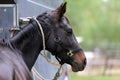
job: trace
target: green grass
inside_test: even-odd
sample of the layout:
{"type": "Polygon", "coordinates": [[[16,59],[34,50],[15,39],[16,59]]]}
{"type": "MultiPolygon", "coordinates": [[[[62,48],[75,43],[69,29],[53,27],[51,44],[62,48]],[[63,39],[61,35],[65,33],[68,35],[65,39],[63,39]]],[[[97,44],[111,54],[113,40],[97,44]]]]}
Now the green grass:
{"type": "Polygon", "coordinates": [[[71,78],[71,80],[120,80],[120,76],[80,76],[76,74],[71,72],[70,76],[71,78]]]}

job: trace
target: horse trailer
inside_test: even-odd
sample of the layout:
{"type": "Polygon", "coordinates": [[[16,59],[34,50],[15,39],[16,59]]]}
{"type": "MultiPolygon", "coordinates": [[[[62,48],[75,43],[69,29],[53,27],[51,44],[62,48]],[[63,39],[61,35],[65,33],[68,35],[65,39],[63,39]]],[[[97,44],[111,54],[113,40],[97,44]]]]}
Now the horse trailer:
{"type": "MultiPolygon", "coordinates": [[[[64,1],[62,0],[51,0],[53,1],[49,0],[0,0],[0,39],[9,38],[10,38],[11,35],[10,32],[12,29],[17,30],[19,30],[22,26],[27,24],[29,20],[29,19],[26,18],[31,17],[35,16],[35,17],[44,12],[48,12],[55,9],[56,8],[64,1]]],[[[41,55],[39,55],[39,56],[34,66],[34,67],[37,71],[39,74],[41,78],[41,80],[52,80],[54,77],[59,67],[58,65],[51,64],[50,62],[45,59],[47,58],[45,58],[41,55]]],[[[61,74],[59,79],[57,80],[70,80],[69,75],[69,74],[66,64],[64,64],[63,67],[63,71],[60,72],[63,74],[61,74]]],[[[51,53],[47,51],[47,54],[46,55],[49,60],[54,62],[56,63],[57,61],[55,57],[50,54],[51,53]]],[[[37,77],[33,75],[34,80],[40,80],[37,77]]]]}

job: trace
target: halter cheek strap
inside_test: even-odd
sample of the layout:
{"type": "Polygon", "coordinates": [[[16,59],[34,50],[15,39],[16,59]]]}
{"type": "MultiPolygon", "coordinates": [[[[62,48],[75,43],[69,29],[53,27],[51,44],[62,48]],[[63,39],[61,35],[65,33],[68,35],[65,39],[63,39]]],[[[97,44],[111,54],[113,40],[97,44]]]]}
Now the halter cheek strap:
{"type": "MultiPolygon", "coordinates": [[[[68,55],[71,60],[71,57],[75,54],[80,51],[82,51],[82,49],[70,50],[63,46],[63,42],[62,44],[60,37],[56,34],[55,35],[56,38],[54,38],[54,41],[58,44],[54,47],[58,48],[56,47],[59,46],[64,49],[67,53],[67,57],[68,55]]],[[[56,55],[55,53],[55,56],[59,63],[62,65],[66,62],[65,61],[59,58],[57,53],[56,55]]]]}

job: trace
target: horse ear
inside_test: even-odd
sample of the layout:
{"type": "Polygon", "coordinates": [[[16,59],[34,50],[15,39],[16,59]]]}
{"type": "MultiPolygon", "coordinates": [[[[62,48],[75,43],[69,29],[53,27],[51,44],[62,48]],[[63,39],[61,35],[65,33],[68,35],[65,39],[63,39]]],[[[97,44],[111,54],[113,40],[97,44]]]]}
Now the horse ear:
{"type": "Polygon", "coordinates": [[[66,6],[67,2],[64,3],[63,3],[54,11],[57,11],[56,15],[57,15],[59,21],[65,13],[66,11],[66,6]]]}

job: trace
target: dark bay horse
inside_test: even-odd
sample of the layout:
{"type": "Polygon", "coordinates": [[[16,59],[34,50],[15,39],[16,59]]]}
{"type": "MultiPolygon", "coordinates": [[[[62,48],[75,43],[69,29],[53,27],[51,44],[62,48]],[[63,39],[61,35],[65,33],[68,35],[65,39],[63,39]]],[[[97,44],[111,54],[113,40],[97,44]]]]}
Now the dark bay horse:
{"type": "Polygon", "coordinates": [[[3,42],[3,44],[1,41],[0,46],[0,80],[32,80],[32,78],[30,72],[25,63],[23,60],[22,56],[20,54],[22,53],[16,50],[11,48],[10,46],[3,42]]]}
{"type": "MultiPolygon", "coordinates": [[[[64,14],[65,14],[66,10],[66,3],[62,3],[56,10],[54,10],[49,13],[44,13],[40,15],[36,18],[38,20],[42,27],[45,37],[45,42],[46,50],[50,51],[52,54],[53,55],[57,58],[61,65],[65,63],[69,64],[72,66],[72,70],[75,72],[84,70],[84,69],[86,65],[86,58],[82,49],[83,48],[80,48],[78,43],[74,35],[73,31],[67,18],[64,14]]],[[[26,64],[30,71],[33,66],[40,52],[43,48],[43,44],[41,32],[37,23],[34,19],[31,19],[29,23],[13,37],[10,40],[10,42],[13,47],[14,48],[21,51],[22,52],[22,56],[26,64]]]]}

